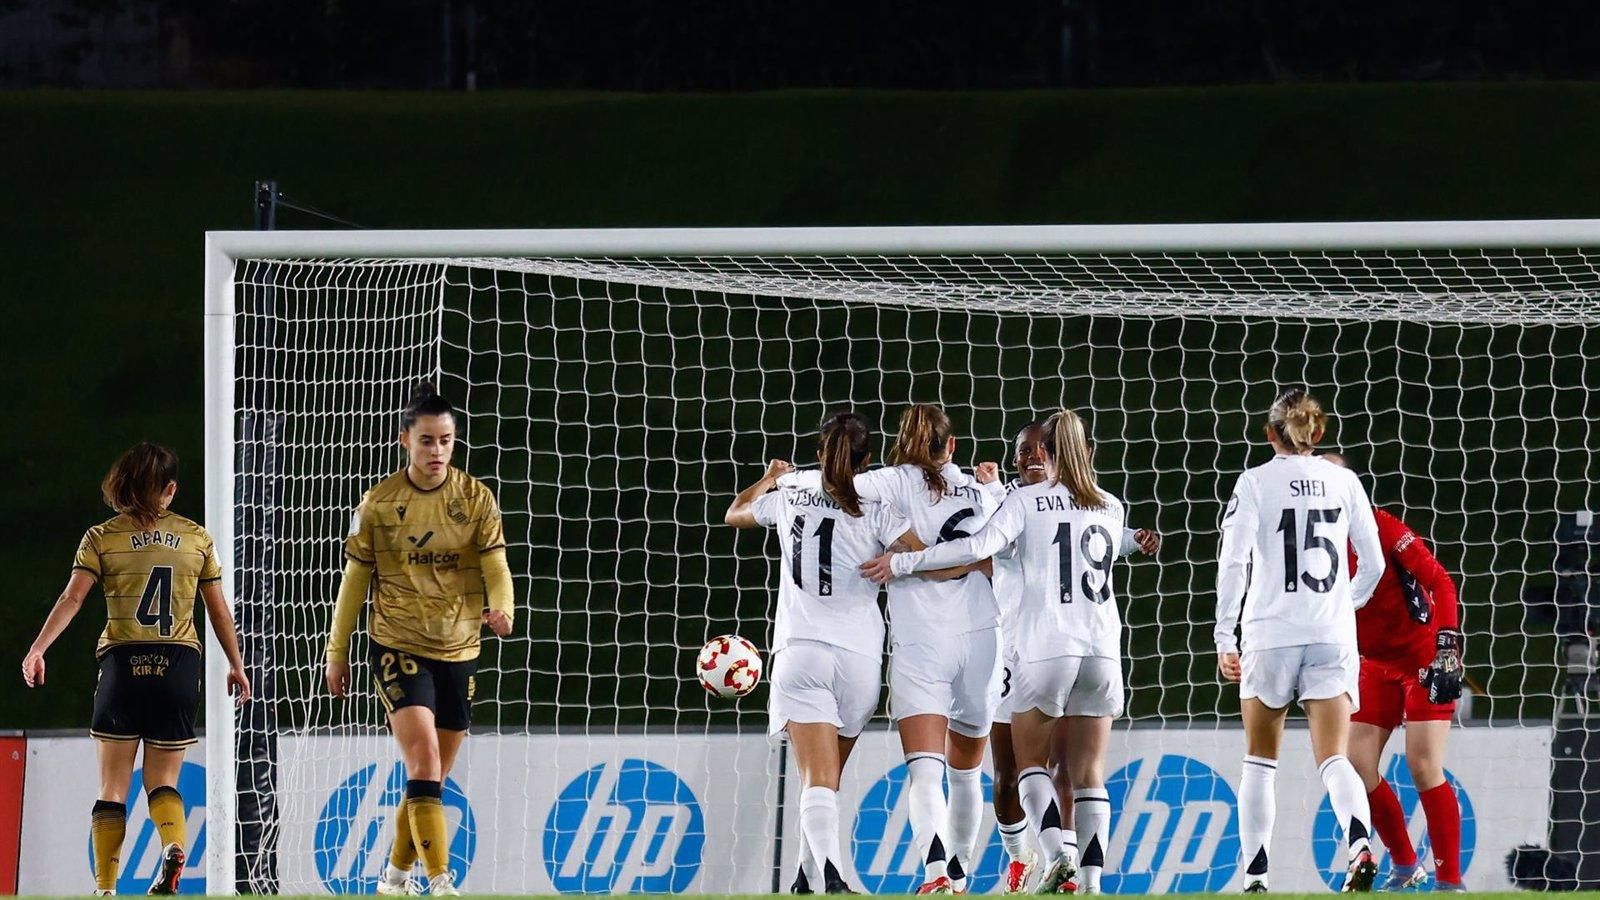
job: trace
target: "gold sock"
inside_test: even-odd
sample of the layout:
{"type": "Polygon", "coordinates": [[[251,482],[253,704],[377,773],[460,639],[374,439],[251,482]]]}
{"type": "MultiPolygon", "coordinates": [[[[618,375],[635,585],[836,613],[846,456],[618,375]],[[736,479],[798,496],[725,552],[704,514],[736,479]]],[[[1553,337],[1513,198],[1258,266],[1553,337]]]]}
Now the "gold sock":
{"type": "Polygon", "coordinates": [[[126,816],[126,804],[98,799],[94,805],[91,817],[91,830],[95,867],[96,887],[101,890],[114,890],[118,879],[121,847],[125,836],[126,816]]]}
{"type": "Polygon", "coordinates": [[[409,872],[416,864],[418,853],[413,837],[409,813],[410,798],[403,798],[396,811],[395,830],[395,838],[390,857],[390,865],[397,869],[409,872]]]}
{"type": "Polygon", "coordinates": [[[175,843],[182,847],[186,844],[186,823],[183,802],[181,796],[175,788],[164,786],[153,788],[147,795],[147,802],[150,818],[157,828],[163,846],[175,843]]]}
{"type": "Polygon", "coordinates": [[[441,786],[439,782],[413,780],[408,783],[407,793],[409,814],[413,841],[423,862],[427,874],[430,879],[448,870],[447,823],[443,806],[441,786]]]}

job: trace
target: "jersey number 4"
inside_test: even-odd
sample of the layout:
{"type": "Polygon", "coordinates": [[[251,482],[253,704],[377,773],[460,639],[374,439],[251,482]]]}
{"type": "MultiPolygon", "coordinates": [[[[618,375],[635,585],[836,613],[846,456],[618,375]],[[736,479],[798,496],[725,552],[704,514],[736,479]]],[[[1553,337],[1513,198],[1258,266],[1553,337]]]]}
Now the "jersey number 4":
{"type": "Polygon", "coordinates": [[[1319,578],[1301,570],[1299,529],[1295,509],[1282,510],[1278,531],[1283,534],[1284,566],[1284,591],[1288,593],[1297,592],[1301,582],[1314,593],[1328,593],[1336,582],[1341,561],[1339,549],[1331,539],[1317,534],[1317,525],[1337,523],[1343,510],[1336,508],[1314,508],[1306,510],[1305,529],[1303,548],[1306,552],[1320,551],[1328,555],[1330,564],[1327,574],[1319,578]]]}
{"type": "MultiPolygon", "coordinates": [[[[832,574],[832,544],[835,520],[825,517],[820,522],[814,535],[817,545],[817,596],[831,596],[833,583],[832,574]]],[[[805,586],[802,574],[802,566],[806,521],[805,517],[797,516],[791,524],[791,572],[793,582],[803,590],[805,586]]]]}
{"type": "Polygon", "coordinates": [[[1072,603],[1075,588],[1080,589],[1085,599],[1095,603],[1105,603],[1110,597],[1110,575],[1113,559],[1110,534],[1103,526],[1092,524],[1083,529],[1075,545],[1073,538],[1073,526],[1071,522],[1061,522],[1058,527],[1053,543],[1058,544],[1059,562],[1059,603],[1072,603]],[[1074,551],[1083,558],[1087,567],[1074,585],[1074,551]],[[1103,556],[1097,557],[1090,552],[1096,536],[1101,538],[1100,545],[1105,548],[1103,556]],[[1094,571],[1100,573],[1099,586],[1091,585],[1091,575],[1094,571]]]}
{"type": "Polygon", "coordinates": [[[172,597],[173,591],[173,568],[169,566],[156,566],[151,569],[134,617],[141,626],[158,628],[160,637],[171,637],[173,630],[172,597]]]}

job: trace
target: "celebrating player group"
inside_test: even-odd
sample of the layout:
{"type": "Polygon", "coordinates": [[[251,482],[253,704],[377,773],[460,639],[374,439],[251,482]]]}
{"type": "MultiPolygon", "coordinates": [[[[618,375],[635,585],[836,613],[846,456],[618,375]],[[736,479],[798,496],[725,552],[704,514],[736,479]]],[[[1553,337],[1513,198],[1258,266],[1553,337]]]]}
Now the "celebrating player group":
{"type": "MultiPolygon", "coordinates": [[[[836,791],[855,742],[878,707],[886,632],[878,585],[887,585],[890,709],[905,753],[912,835],[925,874],[919,894],[965,893],[980,849],[983,755],[993,755],[995,812],[1007,854],[1006,893],[1098,893],[1108,857],[1112,811],[1104,774],[1112,721],[1123,713],[1122,625],[1114,586],[1118,560],[1135,552],[1160,557],[1161,534],[1129,528],[1126,505],[1101,484],[1086,423],[1065,408],[1016,432],[1013,480],[1002,484],[996,463],[959,468],[953,420],[939,407],[920,403],[903,412],[886,467],[871,467],[875,436],[864,417],[843,411],[821,423],[816,468],[800,471],[781,459],[734,499],[724,518],[730,526],[775,528],[781,553],[772,653],[770,729],[791,741],[802,777],[800,869],[792,891],[847,893],[836,791]]],[[[1240,475],[1222,518],[1215,637],[1221,676],[1238,684],[1246,741],[1238,796],[1244,892],[1265,893],[1270,883],[1275,774],[1288,704],[1298,701],[1310,724],[1312,752],[1349,846],[1346,892],[1375,887],[1374,830],[1394,862],[1385,890],[1412,890],[1428,882],[1394,791],[1379,775],[1378,760],[1395,727],[1406,723],[1406,754],[1426,812],[1437,890],[1460,891],[1459,809],[1441,762],[1461,678],[1462,643],[1454,584],[1420,539],[1398,518],[1376,510],[1344,457],[1317,451],[1327,419],[1315,399],[1296,389],[1276,399],[1263,427],[1272,458],[1240,475]]],[[[457,425],[454,408],[424,383],[398,425],[406,465],[365,493],[345,541],[346,570],[328,633],[325,676],[334,697],[350,690],[350,636],[370,598],[370,670],[409,775],[389,862],[375,890],[388,896],[422,892],[411,871],[421,862],[430,894],[454,895],[441,790],[467,734],[482,629],[509,635],[514,607],[499,507],[487,487],[451,464],[457,425]]],[[[45,655],[99,582],[108,602],[91,734],[100,742],[100,795],[90,814],[97,893],[115,892],[132,766],[142,744],[147,803],[165,848],[151,893],[175,893],[185,860],[185,805],[176,788],[185,748],[194,742],[200,680],[195,601],[201,598],[230,667],[226,688],[243,704],[251,693],[208,533],[168,509],[177,489],[178,458],[161,445],[141,444],[117,460],[102,489],[116,515],[83,535],[68,583],[21,665],[29,687],[45,683],[45,655]]]]}
{"type": "MultiPolygon", "coordinates": [[[[976,857],[982,816],[981,765],[986,745],[993,757],[995,812],[1007,854],[1005,893],[1099,893],[1113,816],[1103,769],[1113,720],[1123,712],[1122,629],[1115,591],[1115,562],[1135,551],[1158,557],[1161,535],[1128,527],[1126,506],[1100,484],[1084,420],[1066,408],[1017,432],[1014,480],[1001,485],[995,463],[979,463],[970,474],[953,463],[958,444],[950,417],[939,407],[920,403],[905,410],[886,467],[870,468],[873,434],[856,413],[836,413],[821,425],[817,469],[801,471],[778,459],[728,507],[728,525],[776,529],[781,553],[771,676],[770,729],[789,735],[802,777],[800,868],[792,892],[852,893],[842,873],[837,795],[842,769],[878,703],[885,631],[876,585],[888,585],[889,712],[898,729],[909,775],[910,825],[925,875],[919,894],[964,893],[976,857]]],[[[1239,684],[1246,743],[1238,796],[1244,892],[1267,893],[1270,882],[1275,773],[1288,706],[1297,701],[1309,721],[1313,754],[1349,850],[1344,891],[1415,890],[1427,882],[1394,791],[1379,775],[1378,760],[1393,729],[1406,723],[1406,751],[1427,817],[1438,891],[1461,891],[1458,802],[1442,771],[1443,746],[1460,689],[1462,644],[1454,585],[1420,538],[1399,519],[1374,507],[1344,456],[1318,452],[1327,417],[1309,393],[1291,389],[1272,404],[1263,429],[1273,458],[1241,474],[1223,515],[1214,632],[1221,677],[1239,684]],[[1394,862],[1389,880],[1376,887],[1373,828],[1394,862]]]]}

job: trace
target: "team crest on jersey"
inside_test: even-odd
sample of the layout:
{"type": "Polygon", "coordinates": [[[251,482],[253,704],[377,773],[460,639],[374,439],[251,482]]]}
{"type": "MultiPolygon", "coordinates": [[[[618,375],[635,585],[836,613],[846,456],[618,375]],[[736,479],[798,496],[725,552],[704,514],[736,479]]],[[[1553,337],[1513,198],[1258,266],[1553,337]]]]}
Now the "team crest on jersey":
{"type": "Polygon", "coordinates": [[[396,510],[400,521],[403,522],[406,514],[407,508],[405,505],[397,505],[396,510]]]}
{"type": "Polygon", "coordinates": [[[447,505],[447,513],[449,517],[458,524],[466,524],[469,518],[464,500],[457,498],[449,501],[447,505]]]}

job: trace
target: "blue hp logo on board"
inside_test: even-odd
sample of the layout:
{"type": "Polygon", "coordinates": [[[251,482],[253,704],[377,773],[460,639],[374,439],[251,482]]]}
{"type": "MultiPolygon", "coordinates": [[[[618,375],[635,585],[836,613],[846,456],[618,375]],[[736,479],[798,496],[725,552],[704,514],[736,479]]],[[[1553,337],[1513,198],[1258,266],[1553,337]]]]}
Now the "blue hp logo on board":
{"type": "Polygon", "coordinates": [[[687,784],[669,769],[648,760],[628,759],[594,766],[570,782],[560,793],[545,822],[542,845],[545,868],[555,889],[562,893],[677,893],[689,887],[702,864],[705,834],[701,808],[687,784]]]}
{"type": "MultiPolygon", "coordinates": [[[[118,894],[144,894],[157,874],[163,845],[144,801],[143,770],[134,769],[127,796],[128,802],[127,835],[133,839],[124,843],[116,890],[118,894]]],[[[186,826],[186,867],[179,888],[180,893],[204,894],[206,890],[203,855],[205,851],[205,770],[200,764],[185,762],[180,772],[177,788],[183,800],[186,826]]],[[[87,842],[90,874],[94,873],[92,833],[87,842]]]]}
{"type": "MultiPolygon", "coordinates": [[[[380,764],[371,764],[353,773],[330,796],[319,815],[314,835],[314,860],[319,878],[330,893],[337,894],[375,893],[377,880],[386,866],[393,841],[395,811],[402,801],[407,780],[403,762],[397,762],[380,773],[380,764]]],[[[451,835],[450,868],[458,886],[464,883],[475,852],[475,821],[469,802],[455,781],[446,778],[441,792],[451,835]]]]}
{"type": "Polygon", "coordinates": [[[1112,775],[1106,784],[1113,810],[1102,886],[1107,893],[1195,893],[1220,891],[1228,885],[1238,866],[1239,834],[1235,793],[1229,784],[1210,766],[1186,756],[1168,754],[1155,758],[1136,759],[1112,775]]]}
{"type": "MultiPolygon", "coordinates": [[[[902,764],[888,771],[863,796],[854,824],[851,849],[858,878],[868,893],[910,894],[923,882],[923,868],[913,841],[909,813],[908,769],[902,764]]],[[[980,859],[975,867],[968,862],[969,890],[973,893],[987,893],[998,881],[1005,856],[997,829],[992,828],[979,839],[980,859]]],[[[993,781],[986,772],[982,781],[985,804],[992,803],[993,781]]]]}
{"type": "MultiPolygon", "coordinates": [[[[1347,868],[1347,849],[1329,797],[1324,795],[1313,824],[1313,853],[1321,878],[1331,889],[1338,890],[1342,888],[1347,868]]],[[[1426,835],[1426,821],[1417,790],[1404,755],[1397,754],[1391,757],[1383,772],[1398,796],[1419,861],[1426,863],[1431,857],[1430,845],[1426,835]]],[[[1446,781],[1455,789],[1461,812],[1461,870],[1465,875],[1472,860],[1476,843],[1476,821],[1473,805],[1466,790],[1454,774],[1445,770],[1446,781]]],[[[1379,881],[1388,877],[1391,867],[1381,840],[1373,834],[1373,854],[1379,857],[1379,881]]]]}

